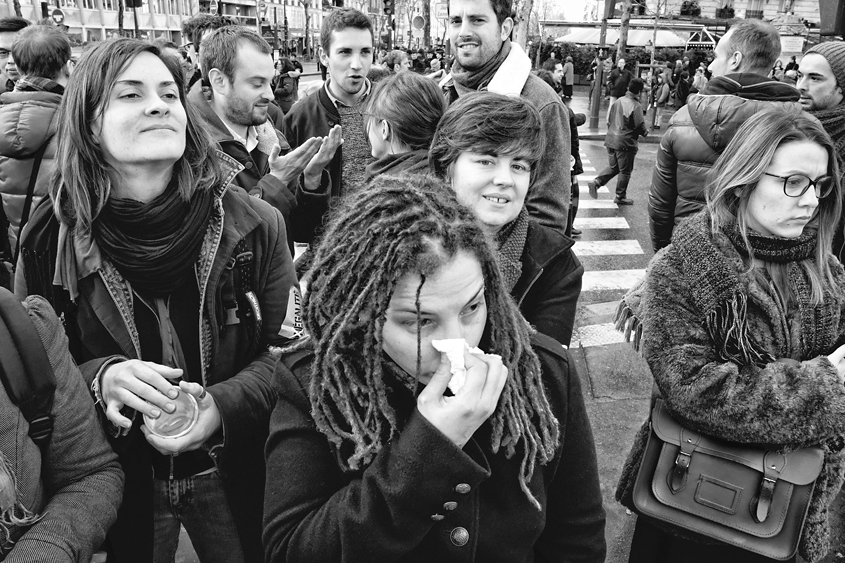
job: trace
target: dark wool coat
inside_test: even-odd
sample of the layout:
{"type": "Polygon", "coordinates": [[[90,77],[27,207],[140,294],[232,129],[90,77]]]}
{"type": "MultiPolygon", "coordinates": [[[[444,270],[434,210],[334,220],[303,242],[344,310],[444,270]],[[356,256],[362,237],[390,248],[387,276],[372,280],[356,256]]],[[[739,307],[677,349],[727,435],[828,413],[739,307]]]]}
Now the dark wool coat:
{"type": "MultiPolygon", "coordinates": [[[[651,368],[653,376],[670,414],[683,425],[707,434],[735,442],[777,444],[793,449],[818,444],[825,450],[824,467],[816,485],[798,551],[808,562],[820,559],[829,549],[828,507],[840,490],[845,475],[845,389],[827,355],[811,358],[801,357],[801,326],[797,307],[792,307],[784,314],[780,301],[769,283],[760,283],[756,276],[748,271],[737,251],[726,237],[720,235],[714,239],[717,247],[735,268],[741,284],[748,296],[747,317],[749,332],[762,347],[779,361],[762,367],[739,365],[719,359],[701,313],[695,307],[692,295],[696,290],[682,274],[682,260],[674,244],[659,252],[651,261],[643,289],[638,317],[642,324],[641,352],[651,368]]],[[[631,495],[646,443],[649,429],[647,420],[637,435],[618,484],[616,498],[632,509],[631,495]]],[[[835,320],[836,345],[829,353],[845,342],[845,300],[840,292],[838,307],[841,314],[835,320]]],[[[829,255],[829,263],[839,288],[845,288],[845,271],[840,263],[829,255]]]]}
{"type": "Polygon", "coordinates": [[[667,130],[661,140],[653,175],[648,204],[652,242],[655,252],[669,244],[674,227],[682,219],[700,210],[704,205],[704,190],[707,173],[743,123],[750,117],[765,108],[778,107],[800,107],[797,102],[800,94],[794,87],[753,74],[737,74],[714,78],[700,94],[688,98],[687,105],[681,108],[672,116],[667,130]]]}
{"type": "Polygon", "coordinates": [[[540,332],[568,346],[570,342],[574,324],[577,300],[580,294],[584,269],[581,263],[572,251],[573,240],[548,227],[530,220],[525,248],[521,257],[522,273],[511,293],[526,320],[540,332]]]}
{"type": "MultiPolygon", "coordinates": [[[[247,561],[257,563],[262,560],[260,535],[264,474],[263,446],[277,390],[272,377],[277,354],[268,347],[285,344],[281,331],[289,299],[297,283],[285,236],[283,219],[277,210],[230,183],[238,170],[229,156],[218,154],[229,173],[215,189],[215,203],[205,240],[195,267],[202,291],[200,344],[203,371],[201,375],[220,412],[223,429],[204,444],[220,473],[247,561]],[[253,254],[251,289],[257,298],[262,318],[260,334],[247,322],[226,325],[225,304],[233,291],[232,268],[238,243],[243,239],[253,254]]],[[[68,305],[52,285],[57,225],[49,205],[41,205],[24,232],[23,259],[15,285],[17,294],[39,293],[53,300],[57,310],[63,310],[72,351],[89,386],[105,364],[116,357],[142,359],[138,330],[131,312],[131,290],[112,264],[104,257],[101,269],[79,280],[79,295],[74,306],[68,305]]],[[[151,448],[139,429],[144,417],[132,415],[135,423],[126,435],[119,435],[100,409],[102,425],[113,434],[111,441],[126,475],[126,492],[117,523],[108,532],[116,563],[151,561],[153,545],[152,466],[151,448]]]]}
{"type": "Polygon", "coordinates": [[[529,487],[544,509],[538,512],[518,485],[521,450],[510,460],[489,450],[490,424],[483,424],[463,449],[457,447],[419,414],[413,394],[399,382],[388,381],[388,391],[398,419],[404,423],[400,434],[388,443],[365,470],[343,472],[339,465],[337,448],[314,426],[308,394],[311,355],[303,351],[283,358],[276,371],[282,388],[271,422],[271,432],[267,447],[268,480],[265,498],[264,538],[267,562],[325,563],[446,562],[512,563],[542,561],[603,562],[605,557],[604,519],[593,440],[578,377],[566,351],[546,337],[538,336],[532,344],[541,361],[547,396],[561,427],[561,445],[549,464],[537,467],[529,487]]]}

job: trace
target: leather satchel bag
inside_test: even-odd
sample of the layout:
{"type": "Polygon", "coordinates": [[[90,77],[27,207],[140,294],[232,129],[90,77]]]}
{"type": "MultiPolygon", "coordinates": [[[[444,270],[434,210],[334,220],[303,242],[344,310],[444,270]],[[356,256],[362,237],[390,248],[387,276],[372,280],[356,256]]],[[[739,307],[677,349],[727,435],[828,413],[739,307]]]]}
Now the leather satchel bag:
{"type": "Polygon", "coordinates": [[[671,418],[662,400],[658,399],[651,415],[651,430],[643,459],[633,490],[633,503],[640,514],[776,560],[785,560],[795,555],[817,477],[822,469],[823,451],[815,447],[783,453],[713,438],[685,428],[671,418]]]}

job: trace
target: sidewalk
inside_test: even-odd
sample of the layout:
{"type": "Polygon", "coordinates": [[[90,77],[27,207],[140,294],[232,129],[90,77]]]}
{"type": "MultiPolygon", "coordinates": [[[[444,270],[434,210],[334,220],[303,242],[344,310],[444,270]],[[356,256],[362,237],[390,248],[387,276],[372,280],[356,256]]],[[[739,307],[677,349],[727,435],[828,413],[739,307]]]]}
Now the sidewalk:
{"type": "MultiPolygon", "coordinates": [[[[603,141],[607,132],[606,114],[608,110],[609,100],[602,99],[600,104],[598,124],[596,128],[590,128],[589,86],[575,85],[573,91],[573,98],[565,103],[576,113],[582,113],[587,116],[587,120],[578,130],[580,140],[603,141]]],[[[640,139],[639,143],[659,143],[671,117],[676,112],[674,108],[667,107],[662,109],[661,120],[661,129],[650,130],[648,136],[640,139]]],[[[646,117],[646,122],[649,126],[651,122],[651,110],[646,117]]]]}

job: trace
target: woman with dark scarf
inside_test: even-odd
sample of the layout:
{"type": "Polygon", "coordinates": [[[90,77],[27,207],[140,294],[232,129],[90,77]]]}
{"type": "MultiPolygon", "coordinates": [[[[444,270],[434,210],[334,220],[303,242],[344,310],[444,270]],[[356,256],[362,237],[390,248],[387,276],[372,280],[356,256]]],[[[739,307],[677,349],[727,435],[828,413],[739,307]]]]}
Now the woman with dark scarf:
{"type": "Polygon", "coordinates": [[[57,165],[50,198],[37,208],[24,234],[16,284],[19,295],[36,294],[46,297],[63,318],[72,353],[87,382],[126,476],[126,490],[117,522],[109,531],[109,562],[172,561],[182,526],[186,529],[202,562],[263,561],[260,537],[264,477],[263,446],[276,393],[272,378],[277,346],[284,343],[286,306],[297,285],[279,211],[230,184],[240,166],[214,147],[183,95],[183,76],[177,62],[146,42],[121,39],[98,44],[84,54],[62,100],[59,116],[57,165]],[[181,437],[163,438],[152,434],[145,421],[171,413],[182,394],[192,395],[199,406],[197,423],[181,437]]]}
{"type": "MultiPolygon", "coordinates": [[[[829,550],[828,508],[842,488],[845,464],[845,271],[829,250],[842,207],[839,168],[832,142],[818,122],[799,109],[771,108],[755,114],[743,124],[711,170],[704,209],[676,226],[671,244],[653,257],[643,284],[626,296],[620,309],[619,326],[630,330],[657,383],[654,400],[661,397],[667,411],[685,428],[731,442],[773,445],[772,449],[785,452],[816,444],[824,451],[824,461],[803,527],[797,553],[809,562],[819,561],[829,550]]],[[[771,561],[761,556],[639,516],[629,560],[635,562],[771,561]]],[[[633,508],[631,495],[650,429],[647,421],[639,432],[624,467],[616,495],[628,508],[633,508]]],[[[740,511],[755,500],[749,495],[740,511]]]]}
{"type": "Polygon", "coordinates": [[[518,304],[525,318],[539,331],[568,346],[572,335],[577,300],[580,293],[583,267],[572,251],[573,240],[530,218],[524,202],[536,175],[536,167],[545,149],[545,140],[539,113],[531,103],[522,99],[489,92],[478,92],[463,96],[449,107],[440,122],[429,153],[429,164],[432,171],[451,185],[461,203],[471,208],[477,218],[496,242],[499,265],[507,288],[518,304]]]}
{"type": "Polygon", "coordinates": [[[400,72],[378,82],[373,91],[367,99],[364,109],[365,127],[373,156],[377,159],[366,167],[365,175],[368,180],[382,173],[414,172],[427,170],[428,150],[437,125],[445,109],[445,102],[442,93],[433,80],[414,73],[400,72]]]}

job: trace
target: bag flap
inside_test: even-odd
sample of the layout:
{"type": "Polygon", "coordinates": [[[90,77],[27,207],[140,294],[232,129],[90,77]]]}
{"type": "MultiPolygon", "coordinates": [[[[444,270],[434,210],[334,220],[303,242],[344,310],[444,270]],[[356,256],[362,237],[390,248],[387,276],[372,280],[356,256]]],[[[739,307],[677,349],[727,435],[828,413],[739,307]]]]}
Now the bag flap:
{"type": "MultiPolygon", "coordinates": [[[[662,401],[658,400],[652,412],[651,421],[652,427],[657,436],[662,440],[679,446],[682,429],[689,436],[701,436],[695,450],[736,462],[758,471],[764,472],[764,457],[767,451],[761,448],[729,442],[692,431],[683,427],[670,416],[662,401]]],[[[821,471],[823,463],[823,451],[817,447],[810,447],[786,453],[786,464],[778,478],[797,485],[806,485],[814,481],[821,471]]]]}

